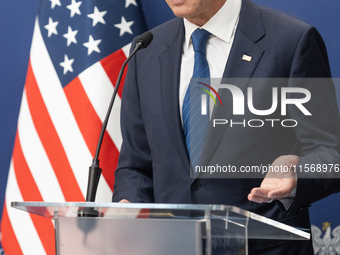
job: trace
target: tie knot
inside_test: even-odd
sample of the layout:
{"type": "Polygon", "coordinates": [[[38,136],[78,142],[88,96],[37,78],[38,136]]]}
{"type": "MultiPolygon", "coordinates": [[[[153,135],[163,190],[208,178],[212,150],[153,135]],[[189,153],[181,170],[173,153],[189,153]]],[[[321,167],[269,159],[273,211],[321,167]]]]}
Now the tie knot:
{"type": "Polygon", "coordinates": [[[192,33],[191,37],[193,45],[194,51],[196,51],[200,52],[205,55],[206,53],[206,49],[207,41],[211,33],[203,29],[197,29],[192,33]]]}

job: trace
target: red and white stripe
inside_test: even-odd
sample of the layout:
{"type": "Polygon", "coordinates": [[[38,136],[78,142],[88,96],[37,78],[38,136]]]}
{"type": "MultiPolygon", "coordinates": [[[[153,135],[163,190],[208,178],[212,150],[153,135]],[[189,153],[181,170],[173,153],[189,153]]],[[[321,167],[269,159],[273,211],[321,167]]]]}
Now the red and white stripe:
{"type": "MultiPolygon", "coordinates": [[[[57,75],[43,40],[39,26],[36,19],[34,31],[29,64],[19,117],[18,126],[8,180],[2,223],[2,242],[5,252],[9,255],[16,255],[23,254],[28,255],[55,254],[53,221],[17,210],[10,207],[11,201],[44,201],[49,202],[84,201],[87,186],[88,170],[94,156],[99,134],[121,65],[125,61],[129,51],[130,45],[112,54],[88,68],[63,89],[57,75]]],[[[100,165],[103,171],[97,194],[97,202],[111,202],[114,174],[122,141],[119,120],[122,89],[120,87],[111,115],[107,130],[104,136],[100,157],[100,165]]]]}

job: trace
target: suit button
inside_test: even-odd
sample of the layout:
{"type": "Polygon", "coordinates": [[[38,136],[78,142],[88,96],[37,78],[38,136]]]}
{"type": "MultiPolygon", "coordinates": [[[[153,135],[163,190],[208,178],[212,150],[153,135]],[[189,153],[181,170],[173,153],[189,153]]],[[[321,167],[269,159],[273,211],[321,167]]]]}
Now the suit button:
{"type": "Polygon", "coordinates": [[[192,184],[191,186],[192,190],[197,191],[201,188],[201,184],[199,180],[195,180],[192,184]]]}

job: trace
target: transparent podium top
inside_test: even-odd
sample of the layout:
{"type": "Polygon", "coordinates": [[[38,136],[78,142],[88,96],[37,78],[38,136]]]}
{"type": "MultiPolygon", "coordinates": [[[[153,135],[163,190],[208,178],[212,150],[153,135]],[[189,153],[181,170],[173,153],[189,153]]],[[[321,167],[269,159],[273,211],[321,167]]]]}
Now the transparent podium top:
{"type": "Polygon", "coordinates": [[[208,205],[186,204],[163,204],[131,203],[104,203],[82,202],[66,202],[62,203],[42,202],[12,202],[12,207],[44,217],[52,219],[64,217],[79,217],[79,211],[85,208],[95,209],[99,214],[98,219],[120,219],[118,218],[145,219],[192,220],[201,221],[209,221],[216,228],[226,228],[228,225],[247,229],[248,234],[248,238],[261,239],[280,239],[305,240],[310,238],[309,229],[299,229],[262,216],[242,209],[234,206],[222,205],[208,205]]]}

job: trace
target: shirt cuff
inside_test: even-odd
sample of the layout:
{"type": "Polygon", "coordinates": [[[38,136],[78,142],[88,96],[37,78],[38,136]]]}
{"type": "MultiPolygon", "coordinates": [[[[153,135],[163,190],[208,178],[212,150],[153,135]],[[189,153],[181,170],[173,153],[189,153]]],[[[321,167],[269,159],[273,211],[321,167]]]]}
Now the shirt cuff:
{"type": "Polygon", "coordinates": [[[278,203],[281,203],[283,207],[282,209],[287,210],[289,210],[293,203],[295,199],[296,192],[296,188],[292,190],[291,194],[287,197],[283,198],[279,198],[278,201],[278,203]]]}

